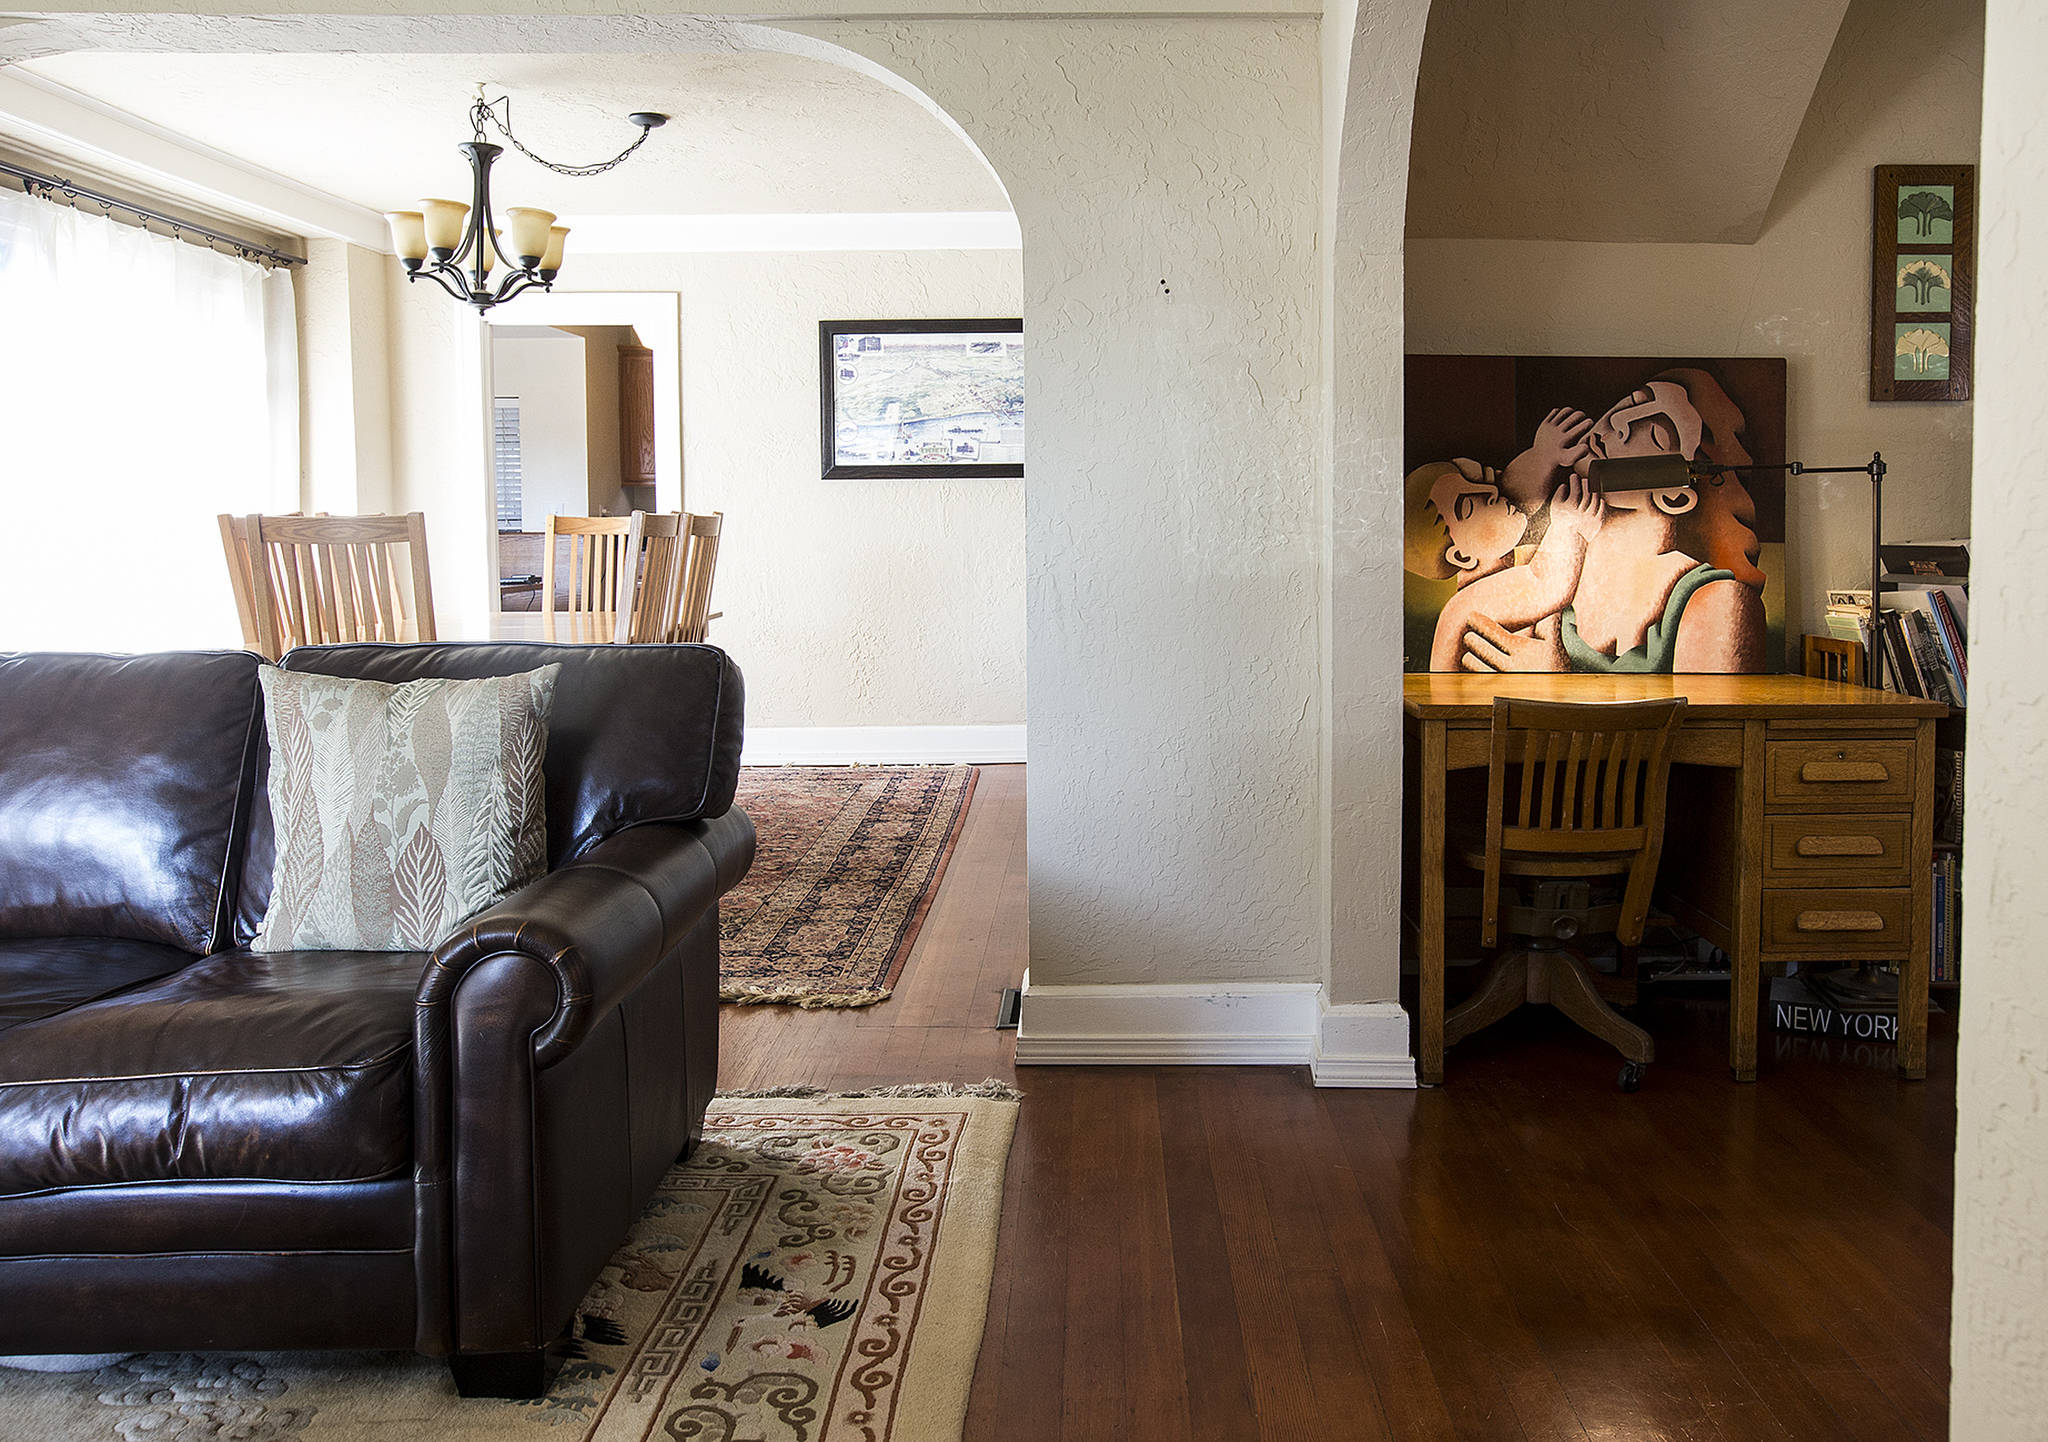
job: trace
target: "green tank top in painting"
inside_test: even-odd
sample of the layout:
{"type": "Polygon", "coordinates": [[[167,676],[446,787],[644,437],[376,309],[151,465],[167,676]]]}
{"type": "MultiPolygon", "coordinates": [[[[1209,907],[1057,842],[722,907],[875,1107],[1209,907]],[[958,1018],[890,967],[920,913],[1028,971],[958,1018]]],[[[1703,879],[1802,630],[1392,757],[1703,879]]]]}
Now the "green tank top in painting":
{"type": "Polygon", "coordinates": [[[1579,635],[1573,608],[1567,606],[1560,614],[1560,636],[1572,671],[1595,673],[1667,673],[1672,672],[1682,612],[1693,594],[1703,586],[1719,581],[1736,579],[1733,572],[1703,562],[1679,577],[1668,596],[1662,617],[1647,630],[1643,644],[1611,657],[1589,646],[1579,635]]]}

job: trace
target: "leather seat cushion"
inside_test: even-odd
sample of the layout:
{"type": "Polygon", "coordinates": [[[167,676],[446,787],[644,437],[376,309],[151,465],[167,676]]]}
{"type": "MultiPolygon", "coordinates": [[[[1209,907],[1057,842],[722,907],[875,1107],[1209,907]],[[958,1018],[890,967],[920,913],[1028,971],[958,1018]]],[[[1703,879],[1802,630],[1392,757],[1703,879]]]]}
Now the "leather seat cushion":
{"type": "Polygon", "coordinates": [[[27,1020],[0,1032],[0,1197],[82,1187],[189,1180],[362,1181],[403,1173],[412,1155],[412,1028],[415,993],[428,958],[418,953],[287,952],[258,955],[237,951],[216,954],[170,973],[27,1020]]]}

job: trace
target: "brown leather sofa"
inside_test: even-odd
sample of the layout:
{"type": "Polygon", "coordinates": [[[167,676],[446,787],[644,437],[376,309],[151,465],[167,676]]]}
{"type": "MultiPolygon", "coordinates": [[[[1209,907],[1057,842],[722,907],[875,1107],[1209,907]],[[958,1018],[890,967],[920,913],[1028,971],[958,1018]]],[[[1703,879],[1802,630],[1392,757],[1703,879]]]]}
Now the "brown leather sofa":
{"type": "Polygon", "coordinates": [[[371,645],[299,649],[285,667],[381,680],[507,674],[560,660],[546,764],[550,872],[428,953],[251,953],[246,945],[266,904],[272,852],[257,658],[243,653],[0,657],[0,1355],[163,1350],[404,1347],[447,1358],[465,1395],[535,1396],[546,1386],[549,1346],[665,1172],[698,1138],[717,1069],[718,901],[752,863],[754,828],[733,802],[742,732],[742,678],[725,654],[710,646],[371,645]]]}

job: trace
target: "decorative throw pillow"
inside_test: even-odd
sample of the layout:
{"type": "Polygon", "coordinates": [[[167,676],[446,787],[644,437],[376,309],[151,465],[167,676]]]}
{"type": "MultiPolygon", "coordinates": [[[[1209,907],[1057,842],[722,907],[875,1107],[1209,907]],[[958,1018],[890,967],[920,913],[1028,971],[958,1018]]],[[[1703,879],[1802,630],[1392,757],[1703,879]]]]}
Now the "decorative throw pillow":
{"type": "Polygon", "coordinates": [[[268,789],[276,838],[271,900],[252,946],[257,951],[336,949],[391,951],[433,949],[462,922],[539,876],[546,868],[543,757],[559,664],[518,675],[464,680],[426,679],[399,684],[261,669],[271,756],[268,789]]]}

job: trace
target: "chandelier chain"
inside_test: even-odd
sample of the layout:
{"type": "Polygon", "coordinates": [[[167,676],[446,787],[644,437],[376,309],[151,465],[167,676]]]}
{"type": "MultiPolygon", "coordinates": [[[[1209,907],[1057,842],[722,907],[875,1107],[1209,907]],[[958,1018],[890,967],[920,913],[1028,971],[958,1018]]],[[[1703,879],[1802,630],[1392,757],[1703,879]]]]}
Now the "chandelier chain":
{"type": "Polygon", "coordinates": [[[605,161],[584,165],[566,165],[547,160],[524,145],[511,130],[511,96],[505,95],[492,102],[485,102],[480,91],[470,113],[477,140],[483,139],[486,122],[494,127],[514,149],[533,162],[554,173],[572,177],[586,177],[602,174],[622,164],[647,140],[650,130],[643,126],[636,139],[617,155],[605,161]]]}

